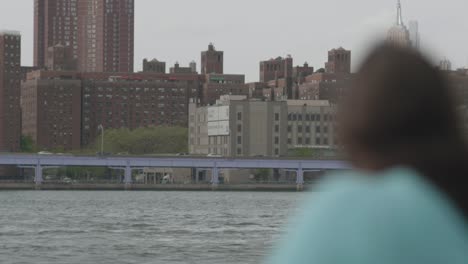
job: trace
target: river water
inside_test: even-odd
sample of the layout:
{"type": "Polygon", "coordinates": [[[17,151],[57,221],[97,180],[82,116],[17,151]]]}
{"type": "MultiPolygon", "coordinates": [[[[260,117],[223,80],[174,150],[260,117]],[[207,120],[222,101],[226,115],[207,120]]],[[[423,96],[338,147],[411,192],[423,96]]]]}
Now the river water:
{"type": "Polygon", "coordinates": [[[304,195],[300,193],[221,192],[79,192],[17,191],[19,192],[0,192],[0,262],[4,264],[15,263],[113,263],[252,263],[260,263],[286,228],[288,217],[296,212],[297,204],[304,195]]]}

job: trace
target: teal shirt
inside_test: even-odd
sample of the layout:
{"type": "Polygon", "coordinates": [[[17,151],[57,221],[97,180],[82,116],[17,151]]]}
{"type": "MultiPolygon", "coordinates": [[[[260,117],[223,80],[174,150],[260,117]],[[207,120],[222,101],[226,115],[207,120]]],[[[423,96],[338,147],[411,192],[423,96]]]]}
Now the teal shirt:
{"type": "Polygon", "coordinates": [[[468,264],[468,231],[465,220],[447,197],[427,182],[419,175],[411,170],[397,168],[375,175],[366,175],[360,172],[353,172],[331,176],[312,193],[308,194],[305,206],[300,211],[300,215],[292,221],[287,234],[267,263],[276,264],[407,264],[468,264]]]}

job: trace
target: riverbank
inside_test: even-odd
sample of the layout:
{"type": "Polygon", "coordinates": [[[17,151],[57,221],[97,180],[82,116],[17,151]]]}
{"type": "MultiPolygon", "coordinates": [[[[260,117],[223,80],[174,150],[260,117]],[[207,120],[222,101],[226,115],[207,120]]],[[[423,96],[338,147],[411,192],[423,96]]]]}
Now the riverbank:
{"type": "Polygon", "coordinates": [[[293,192],[297,191],[297,186],[294,184],[259,184],[219,185],[215,187],[209,184],[193,184],[175,185],[177,184],[169,185],[154,185],[134,184],[130,185],[120,184],[44,184],[37,186],[33,183],[0,183],[0,191],[15,190],[40,190],[63,191],[67,190],[70,191],[81,191],[85,190],[90,191],[119,191],[123,190],[134,191],[229,191],[236,192],[247,191],[270,192],[293,192]]]}

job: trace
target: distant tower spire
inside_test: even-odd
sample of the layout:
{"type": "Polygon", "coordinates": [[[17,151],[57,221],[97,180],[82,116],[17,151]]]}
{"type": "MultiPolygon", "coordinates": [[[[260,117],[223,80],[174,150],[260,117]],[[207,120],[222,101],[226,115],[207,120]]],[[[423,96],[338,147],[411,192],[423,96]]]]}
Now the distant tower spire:
{"type": "Polygon", "coordinates": [[[397,25],[401,26],[405,25],[403,23],[402,15],[402,11],[401,2],[402,1],[398,0],[397,7],[397,25]]]}

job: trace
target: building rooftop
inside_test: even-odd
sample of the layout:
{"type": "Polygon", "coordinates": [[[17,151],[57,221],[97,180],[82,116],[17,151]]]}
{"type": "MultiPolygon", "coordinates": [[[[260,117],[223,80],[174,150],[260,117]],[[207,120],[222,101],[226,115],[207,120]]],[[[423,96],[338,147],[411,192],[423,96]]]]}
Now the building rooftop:
{"type": "Polygon", "coordinates": [[[21,36],[21,35],[20,31],[8,30],[1,30],[0,28],[0,35],[10,35],[21,36]]]}
{"type": "Polygon", "coordinates": [[[287,100],[288,107],[289,106],[306,106],[323,107],[330,106],[330,104],[328,100],[287,100]]]}

